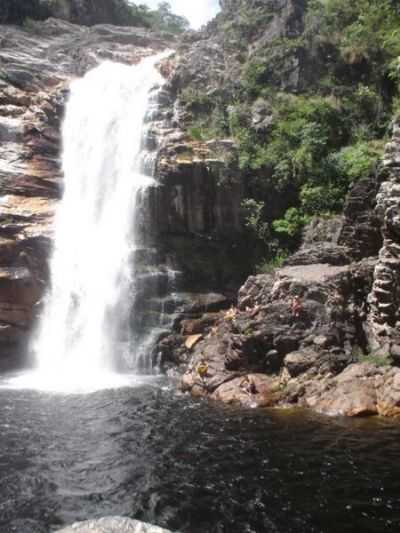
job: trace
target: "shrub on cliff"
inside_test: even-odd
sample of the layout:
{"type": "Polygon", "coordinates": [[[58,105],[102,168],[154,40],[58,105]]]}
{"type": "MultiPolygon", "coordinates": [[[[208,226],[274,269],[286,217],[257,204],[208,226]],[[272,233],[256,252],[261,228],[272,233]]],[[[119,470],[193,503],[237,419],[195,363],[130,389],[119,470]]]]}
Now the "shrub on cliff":
{"type": "Polygon", "coordinates": [[[304,223],[315,215],[330,215],[341,210],[349,187],[355,181],[374,172],[388,134],[393,112],[400,112],[400,7],[397,0],[314,0],[289,4],[297,11],[287,21],[284,14],[272,8],[270,3],[249,3],[237,1],[237,9],[224,8],[219,19],[220,38],[226,49],[225,58],[230,70],[238,73],[237,78],[224,82],[224,101],[210,98],[208,94],[218,94],[198,85],[185,87],[185,95],[192,95],[185,103],[191,122],[187,127],[199,140],[230,135],[236,140],[239,148],[239,160],[246,197],[265,208],[258,212],[257,224],[264,229],[258,240],[263,241],[267,223],[272,240],[278,238],[282,247],[296,245],[304,223]]]}

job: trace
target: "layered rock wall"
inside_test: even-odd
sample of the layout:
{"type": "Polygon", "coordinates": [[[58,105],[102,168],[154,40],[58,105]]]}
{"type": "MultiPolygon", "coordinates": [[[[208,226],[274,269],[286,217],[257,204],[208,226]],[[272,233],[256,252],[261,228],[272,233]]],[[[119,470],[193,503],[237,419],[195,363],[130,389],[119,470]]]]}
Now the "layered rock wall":
{"type": "Polygon", "coordinates": [[[383,245],[379,252],[379,258],[375,267],[373,287],[369,297],[370,311],[366,328],[372,348],[391,355],[400,362],[400,317],[399,313],[400,303],[400,124],[396,122],[393,128],[393,137],[391,142],[387,144],[383,162],[386,178],[381,185],[376,200],[376,212],[381,222],[383,241],[383,245]]]}

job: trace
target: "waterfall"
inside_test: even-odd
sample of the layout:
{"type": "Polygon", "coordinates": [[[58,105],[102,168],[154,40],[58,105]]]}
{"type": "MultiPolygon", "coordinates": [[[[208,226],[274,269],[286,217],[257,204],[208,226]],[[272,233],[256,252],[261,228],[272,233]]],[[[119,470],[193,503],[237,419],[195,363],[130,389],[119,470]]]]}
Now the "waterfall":
{"type": "Polygon", "coordinates": [[[150,91],[156,85],[162,84],[162,77],[154,66],[165,54],[144,59],[139,65],[129,66],[108,62],[102,64],[71,84],[62,134],[63,142],[62,163],[64,175],[64,194],[56,215],[54,249],[50,267],[51,286],[33,345],[39,374],[48,376],[49,380],[76,383],[98,380],[115,370],[115,351],[119,341],[127,335],[129,306],[125,303],[131,287],[135,285],[135,273],[130,259],[138,245],[137,208],[141,192],[155,182],[142,170],[149,166],[142,151],[143,124],[150,100],[150,91]]]}

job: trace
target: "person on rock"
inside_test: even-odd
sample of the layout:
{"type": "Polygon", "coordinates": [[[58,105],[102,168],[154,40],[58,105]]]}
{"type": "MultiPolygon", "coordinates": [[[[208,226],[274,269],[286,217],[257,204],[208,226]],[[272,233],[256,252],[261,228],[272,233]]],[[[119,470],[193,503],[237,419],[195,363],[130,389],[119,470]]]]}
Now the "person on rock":
{"type": "Polygon", "coordinates": [[[249,376],[245,376],[241,382],[240,387],[244,392],[250,396],[254,395],[258,393],[256,386],[253,380],[249,376]]]}
{"type": "Polygon", "coordinates": [[[204,381],[207,376],[208,372],[208,363],[203,359],[202,359],[197,366],[196,369],[197,374],[198,374],[202,381],[204,381]]]}
{"type": "Polygon", "coordinates": [[[237,310],[234,306],[230,306],[232,307],[227,311],[226,311],[224,316],[225,320],[230,321],[228,320],[233,320],[236,318],[237,314],[237,310]]]}
{"type": "Polygon", "coordinates": [[[295,318],[299,318],[303,310],[303,305],[299,296],[295,296],[292,300],[291,305],[291,312],[293,317],[295,318]]]}

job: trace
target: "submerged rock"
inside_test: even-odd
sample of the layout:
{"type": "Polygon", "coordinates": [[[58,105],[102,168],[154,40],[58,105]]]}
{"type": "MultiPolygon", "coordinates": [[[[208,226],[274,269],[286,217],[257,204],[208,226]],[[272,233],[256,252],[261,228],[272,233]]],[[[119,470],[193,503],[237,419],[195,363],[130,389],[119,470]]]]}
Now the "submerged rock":
{"type": "Polygon", "coordinates": [[[162,528],[127,518],[117,517],[109,517],[96,520],[90,520],[83,522],[76,523],[71,526],[58,531],[58,533],[171,533],[170,531],[162,528]]]}

